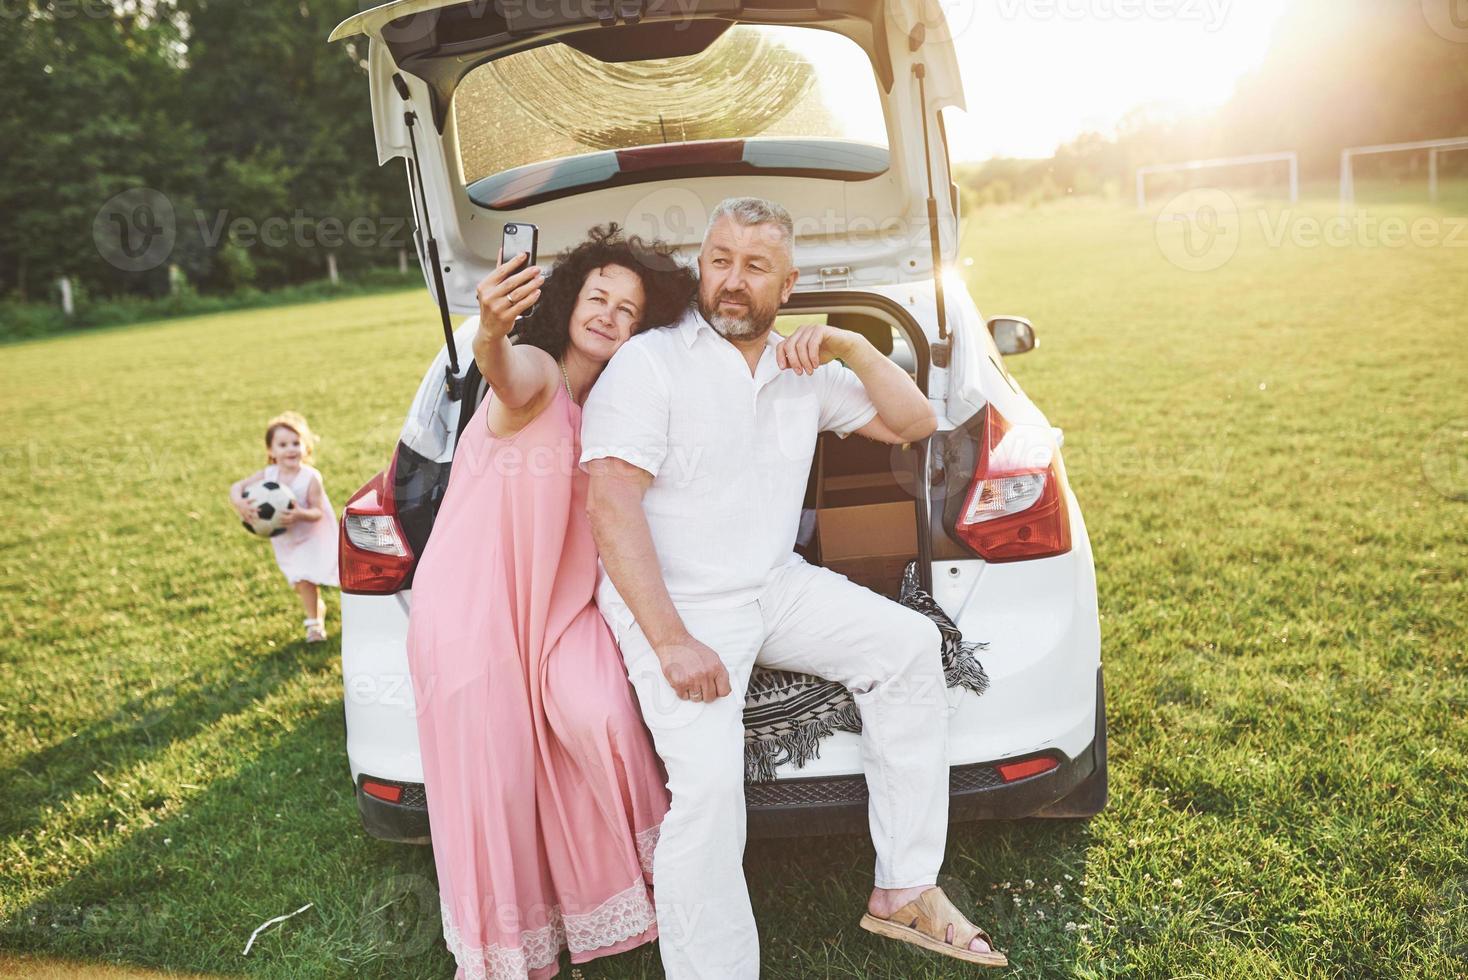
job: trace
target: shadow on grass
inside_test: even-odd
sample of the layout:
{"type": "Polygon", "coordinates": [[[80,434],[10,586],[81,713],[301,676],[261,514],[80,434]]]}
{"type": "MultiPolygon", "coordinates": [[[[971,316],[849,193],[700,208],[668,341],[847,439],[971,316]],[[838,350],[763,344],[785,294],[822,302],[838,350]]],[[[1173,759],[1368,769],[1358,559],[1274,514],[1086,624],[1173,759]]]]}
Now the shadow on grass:
{"type": "MultiPolygon", "coordinates": [[[[255,646],[238,647],[215,668],[201,671],[123,703],[109,714],[77,730],[71,737],[0,768],[0,789],[8,801],[0,816],[0,836],[18,835],[40,825],[46,806],[55,806],[76,793],[91,791],[99,785],[92,771],[115,772],[149,759],[173,742],[189,738],[223,718],[265,698],[301,672],[318,669],[341,656],[338,642],[308,644],[300,638],[262,654],[255,646]],[[248,657],[251,669],[215,683],[200,683],[207,674],[229,670],[229,663],[248,657]]],[[[142,802],[145,807],[162,806],[162,796],[142,802]]]]}
{"type": "Polygon", "coordinates": [[[1078,957],[1081,932],[1065,932],[1065,923],[1082,919],[1080,881],[1085,877],[1087,853],[1093,839],[1088,822],[1080,820],[971,821],[950,826],[944,868],[938,882],[960,910],[993,937],[995,946],[1009,956],[1010,970],[992,971],[867,933],[858,923],[871,890],[875,853],[866,834],[751,842],[744,861],[761,934],[762,975],[768,977],[840,977],[912,980],[968,975],[1070,976],[1078,957]],[[1031,899],[1037,899],[1046,916],[1037,919],[1031,899]],[[1061,884],[1063,896],[1055,895],[1054,884],[1061,884]]]}
{"type": "MultiPolygon", "coordinates": [[[[313,708],[252,744],[253,757],[162,822],[103,846],[81,872],[43,894],[0,926],[0,944],[10,949],[168,969],[269,976],[453,977],[456,963],[443,945],[432,849],[386,843],[367,837],[360,826],[343,749],[345,730],[339,702],[313,708]],[[292,916],[260,932],[247,958],[241,954],[256,927],[283,914],[292,916]]],[[[744,862],[761,936],[762,975],[768,978],[845,977],[937,980],[974,967],[867,934],[857,924],[870,888],[874,851],[864,834],[750,842],[744,862]]],[[[1079,936],[1062,931],[1069,909],[1080,920],[1079,888],[1092,835],[1084,821],[1018,821],[961,824],[951,827],[942,885],[958,905],[990,933],[1021,975],[1070,975],[1079,936]],[[1042,899],[1049,917],[1037,919],[1032,906],[1014,903],[1013,892],[1042,899]],[[1063,898],[1048,891],[1049,883],[1067,882],[1063,898]]],[[[577,967],[583,978],[656,978],[662,975],[657,947],[653,945],[577,967]]],[[[303,651],[294,646],[269,657],[271,668],[254,681],[213,690],[237,709],[278,685],[303,651]]],[[[202,707],[191,694],[179,711],[202,707]]],[[[569,960],[562,954],[563,976],[569,977],[569,960]]],[[[180,728],[197,731],[204,720],[180,728]]]]}
{"type": "Polygon", "coordinates": [[[233,775],[215,781],[184,810],[103,850],[83,871],[49,891],[0,925],[0,944],[8,948],[161,968],[287,976],[453,976],[453,960],[442,946],[430,849],[386,844],[365,837],[358,822],[344,750],[341,704],[332,702],[296,719],[290,731],[281,730],[258,746],[257,754],[233,775]],[[276,916],[289,914],[309,903],[312,907],[260,933],[247,958],[241,954],[256,927],[276,916]]]}

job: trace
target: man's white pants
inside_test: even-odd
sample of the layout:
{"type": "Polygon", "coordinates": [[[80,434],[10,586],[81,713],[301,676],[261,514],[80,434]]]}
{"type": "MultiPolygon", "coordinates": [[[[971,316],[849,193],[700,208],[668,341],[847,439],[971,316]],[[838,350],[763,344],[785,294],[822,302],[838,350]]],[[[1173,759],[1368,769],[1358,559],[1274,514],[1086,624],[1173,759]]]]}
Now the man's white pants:
{"type": "Polygon", "coordinates": [[[862,715],[862,760],[869,791],[869,825],[876,854],[875,885],[885,889],[936,884],[945,849],[948,813],[947,712],[938,628],[927,616],[858,585],[827,569],[799,561],[777,569],[755,601],[731,609],[678,608],[688,631],[722,657],[734,693],[706,704],[679,699],[666,679],[654,651],[624,605],[602,610],[619,643],[645,721],[667,771],[671,801],[654,854],[653,883],[662,961],[669,980],[741,980],[759,975],[759,942],[742,867],[746,835],[742,715],[744,694],[754,664],[812,674],[838,681],[851,690],[862,715]]]}

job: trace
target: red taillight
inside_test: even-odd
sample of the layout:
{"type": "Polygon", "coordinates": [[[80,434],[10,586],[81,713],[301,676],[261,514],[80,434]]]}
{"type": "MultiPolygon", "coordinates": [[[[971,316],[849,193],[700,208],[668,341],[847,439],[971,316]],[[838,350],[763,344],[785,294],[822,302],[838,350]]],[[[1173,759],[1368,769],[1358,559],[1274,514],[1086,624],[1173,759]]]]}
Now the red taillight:
{"type": "Polygon", "coordinates": [[[1057,760],[1048,756],[1041,756],[1017,762],[999,764],[995,766],[1003,780],[1007,783],[1039,774],[1057,768],[1058,764],[1057,760]]]}
{"type": "Polygon", "coordinates": [[[362,791],[367,794],[386,801],[395,803],[400,800],[403,787],[381,783],[368,779],[364,779],[361,784],[362,791]]]}
{"type": "Polygon", "coordinates": [[[345,505],[339,528],[339,579],[342,592],[356,594],[390,594],[399,591],[413,567],[414,557],[398,518],[392,489],[396,462],[396,453],[391,464],[361,488],[345,505]]]}
{"type": "Polygon", "coordinates": [[[954,526],[956,535],[985,560],[999,562],[1061,555],[1072,548],[1068,515],[1059,475],[1058,453],[1049,430],[1033,426],[1011,426],[990,403],[983,410],[974,478],[954,526]]]}

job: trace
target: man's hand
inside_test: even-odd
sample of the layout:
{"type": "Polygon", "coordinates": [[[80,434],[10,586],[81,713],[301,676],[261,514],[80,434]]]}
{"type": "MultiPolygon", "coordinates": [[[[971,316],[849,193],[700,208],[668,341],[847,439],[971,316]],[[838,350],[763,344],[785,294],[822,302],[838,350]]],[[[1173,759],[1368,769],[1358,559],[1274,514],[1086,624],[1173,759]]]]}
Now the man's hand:
{"type": "Polygon", "coordinates": [[[788,338],[779,343],[776,349],[776,363],[781,369],[790,368],[800,374],[811,374],[822,364],[837,358],[850,362],[863,345],[871,346],[865,338],[856,332],[813,322],[800,325],[788,338]]]}
{"type": "Polygon", "coordinates": [[[721,660],[713,650],[690,635],[685,635],[682,639],[654,646],[665,677],[680,699],[707,702],[730,694],[731,688],[728,673],[721,660]]]}
{"type": "Polygon", "coordinates": [[[827,362],[839,358],[857,376],[878,412],[877,416],[855,431],[859,435],[889,444],[900,444],[925,438],[937,429],[936,414],[925,396],[905,370],[883,354],[861,333],[813,322],[800,325],[788,338],[776,345],[776,366],[808,375],[827,362]]]}

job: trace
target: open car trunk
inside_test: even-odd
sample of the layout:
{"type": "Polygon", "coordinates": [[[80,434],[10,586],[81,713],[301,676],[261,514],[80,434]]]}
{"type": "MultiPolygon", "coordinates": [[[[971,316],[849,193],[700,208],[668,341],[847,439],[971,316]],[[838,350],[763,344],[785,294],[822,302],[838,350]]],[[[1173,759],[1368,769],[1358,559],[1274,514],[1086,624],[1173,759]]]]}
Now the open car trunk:
{"type": "Polygon", "coordinates": [[[807,561],[829,568],[876,592],[896,598],[906,565],[919,557],[918,515],[909,489],[918,454],[910,447],[892,447],[858,437],[839,438],[832,433],[823,433],[819,439],[797,549],[807,561]]]}
{"type": "MultiPolygon", "coordinates": [[[[945,535],[931,535],[924,444],[893,446],[853,435],[843,439],[829,432],[820,435],[808,480],[796,550],[812,563],[825,565],[878,592],[895,598],[906,563],[918,558],[919,582],[929,589],[930,559],[952,547],[945,535]]],[[[437,510],[448,484],[456,443],[488,390],[471,359],[464,397],[451,403],[436,380],[442,354],[420,388],[421,411],[411,419],[397,448],[388,478],[395,510],[411,555],[421,555],[431,534],[437,510]]],[[[783,309],[775,327],[786,332],[798,323],[816,319],[859,332],[912,375],[919,386],[927,385],[931,360],[927,338],[906,308],[880,294],[861,292],[795,293],[783,309]]],[[[404,586],[412,584],[409,569],[404,586]]]]}
{"type": "Polygon", "coordinates": [[[957,193],[950,177],[939,109],[963,104],[960,75],[939,0],[564,0],[556,5],[504,0],[398,0],[348,18],[331,38],[365,34],[378,162],[407,159],[424,276],[452,312],[473,313],[475,287],[494,266],[504,222],[537,224],[542,261],[583,239],[590,225],[615,220],[628,231],[670,243],[688,260],[700,245],[710,211],[723,197],[750,195],[777,200],[793,214],[799,289],[853,289],[921,280],[933,276],[935,232],[939,264],[957,257],[957,193]],[[436,241],[436,264],[425,244],[430,234],[436,241]]]}
{"type": "MultiPolygon", "coordinates": [[[[922,444],[894,446],[857,436],[840,437],[827,431],[819,436],[808,481],[796,549],[810,563],[825,566],[876,592],[896,599],[905,567],[917,559],[923,583],[931,548],[927,516],[927,492],[922,444]]],[[[815,297],[795,297],[795,306],[827,311],[820,315],[829,324],[861,333],[881,352],[908,371],[920,386],[926,386],[929,358],[925,337],[912,321],[891,308],[853,305],[815,305],[815,297]]]]}

